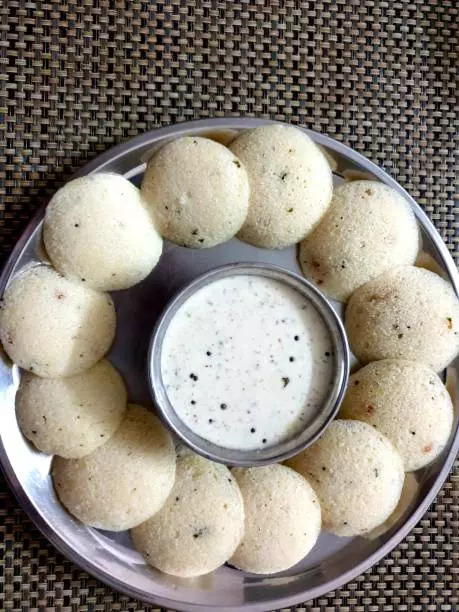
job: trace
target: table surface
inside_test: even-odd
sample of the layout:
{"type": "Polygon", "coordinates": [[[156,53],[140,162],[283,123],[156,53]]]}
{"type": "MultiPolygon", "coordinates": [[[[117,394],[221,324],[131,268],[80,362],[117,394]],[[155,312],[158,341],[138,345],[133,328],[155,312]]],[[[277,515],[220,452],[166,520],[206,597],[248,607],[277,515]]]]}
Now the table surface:
{"type": "MultiPolygon", "coordinates": [[[[195,118],[237,116],[268,118],[299,124],[320,131],[359,150],[394,176],[427,211],[458,262],[459,258],[458,208],[454,201],[457,100],[454,89],[458,50],[457,13],[454,0],[311,0],[248,0],[237,2],[166,0],[156,2],[75,0],[60,2],[9,0],[0,5],[0,256],[5,259],[36,208],[81,165],[106,149],[154,127],[195,118]]],[[[383,561],[342,588],[301,606],[302,611],[457,610],[459,578],[459,464],[432,506],[408,537],[383,561]]],[[[48,543],[26,517],[0,475],[0,610],[154,610],[149,606],[111,590],[67,560],[48,543]]]]}

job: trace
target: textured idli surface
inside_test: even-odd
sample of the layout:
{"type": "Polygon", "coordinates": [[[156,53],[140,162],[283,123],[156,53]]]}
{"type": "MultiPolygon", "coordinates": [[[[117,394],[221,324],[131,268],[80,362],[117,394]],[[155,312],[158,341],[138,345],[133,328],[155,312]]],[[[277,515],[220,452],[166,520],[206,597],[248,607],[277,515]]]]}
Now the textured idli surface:
{"type": "Polygon", "coordinates": [[[249,191],[247,174],[243,165],[231,151],[222,145],[210,139],[198,137],[183,137],[166,144],[148,161],[141,188],[142,193],[149,205],[160,233],[170,241],[187,247],[200,248],[211,247],[229,240],[238,232],[247,215],[249,191]]]}
{"type": "Polygon", "coordinates": [[[74,459],[55,458],[52,472],[55,489],[60,500],[67,510],[83,523],[98,528],[115,531],[126,530],[142,522],[159,510],[166,500],[173,486],[175,475],[175,452],[171,437],[154,415],[141,406],[130,404],[128,407],[123,420],[113,436],[104,444],[85,457],[74,459]]]}
{"type": "Polygon", "coordinates": [[[49,266],[39,265],[25,270],[10,283],[2,298],[0,313],[0,339],[7,354],[19,366],[41,377],[55,377],[68,376],[82,372],[92,366],[108,352],[115,334],[116,319],[114,306],[110,296],[80,284],[69,281],[49,266]]]}
{"type": "Polygon", "coordinates": [[[351,297],[347,307],[345,319],[349,342],[354,353],[362,363],[384,359],[404,359],[422,362],[438,372],[449,364],[459,352],[459,302],[450,284],[437,275],[427,270],[411,266],[401,266],[383,274],[359,288],[351,297]]]}
{"type": "Polygon", "coordinates": [[[332,173],[325,156],[310,138],[300,129],[290,126],[273,124],[242,132],[229,146],[232,152],[239,157],[247,169],[250,188],[249,210],[246,221],[238,235],[241,239],[256,246],[268,248],[282,248],[293,245],[305,237],[317,224],[329,206],[332,195],[332,173]]]}
{"type": "Polygon", "coordinates": [[[389,440],[366,423],[352,420],[336,420],[329,427],[325,433],[318,441],[288,462],[290,466],[309,479],[320,501],[324,528],[338,535],[351,536],[366,533],[386,521],[397,505],[403,487],[404,475],[402,459],[389,440]]]}
{"type": "Polygon", "coordinates": [[[304,477],[285,466],[276,464],[264,467],[238,468],[232,470],[243,496],[245,512],[245,525],[244,538],[229,562],[242,570],[254,573],[272,573],[284,570],[292,566],[304,558],[314,545],[320,532],[321,524],[321,513],[318,497],[304,477]]]}
{"type": "Polygon", "coordinates": [[[56,454],[66,458],[75,458],[84,456],[103,444],[112,436],[122,420],[126,408],[127,392],[121,376],[108,361],[103,360],[85,372],[71,377],[52,379],[40,378],[29,373],[23,374],[16,396],[16,409],[18,421],[23,434],[41,451],[50,454],[56,454]]]}
{"type": "Polygon", "coordinates": [[[242,537],[244,525],[244,512],[242,498],[237,484],[228,469],[224,466],[207,460],[188,451],[182,451],[178,457],[176,481],[167,501],[159,512],[131,531],[134,545],[150,564],[168,574],[185,577],[193,577],[211,572],[226,562],[235,550],[242,537]]]}
{"type": "Polygon", "coordinates": [[[116,290],[129,288],[144,279],[158,262],[162,249],[162,240],[155,228],[151,217],[141,197],[139,189],[121,175],[106,173],[101,173],[78,178],[69,182],[54,194],[46,209],[43,233],[45,248],[54,266],[66,276],[100,290],[116,290]]]}
{"type": "Polygon", "coordinates": [[[334,191],[330,206],[317,228],[303,240],[300,246],[299,259],[304,274],[318,284],[322,290],[334,299],[345,301],[358,287],[398,265],[414,264],[420,247],[420,234],[414,214],[408,202],[397,192],[384,184],[374,181],[361,180],[347,183],[339,187],[334,191]]]}
{"type": "Polygon", "coordinates": [[[437,374],[423,364],[402,360],[383,360],[376,362],[372,362],[351,376],[346,394],[341,407],[340,416],[345,419],[354,419],[366,422],[383,434],[391,441],[403,459],[405,472],[421,468],[437,457],[446,445],[451,432],[453,421],[453,408],[450,396],[437,374]]]}

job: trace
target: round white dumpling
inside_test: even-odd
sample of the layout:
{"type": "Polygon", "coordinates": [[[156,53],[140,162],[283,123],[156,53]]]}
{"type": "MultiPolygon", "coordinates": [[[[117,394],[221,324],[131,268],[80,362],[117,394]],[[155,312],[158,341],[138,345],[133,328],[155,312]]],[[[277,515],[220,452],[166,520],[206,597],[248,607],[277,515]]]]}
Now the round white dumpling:
{"type": "Polygon", "coordinates": [[[318,441],[295,457],[289,460],[288,464],[309,480],[318,496],[322,512],[323,527],[337,535],[352,536],[367,533],[387,520],[396,507],[401,495],[404,479],[403,463],[401,458],[388,439],[366,423],[350,420],[335,420],[329,427],[325,433],[318,441]]]}
{"type": "Polygon", "coordinates": [[[354,353],[362,363],[384,359],[404,359],[423,362],[437,372],[446,367],[459,352],[459,301],[451,285],[442,278],[428,270],[410,266],[401,266],[383,274],[359,288],[350,298],[346,312],[346,328],[350,344],[354,353]]]}
{"type": "Polygon", "coordinates": [[[125,289],[137,284],[149,274],[158,261],[162,251],[162,240],[142,199],[139,189],[121,175],[109,173],[97,173],[72,180],[57,191],[46,208],[43,233],[45,248],[54,266],[67,277],[83,282],[96,289],[107,291],[125,289]]]}
{"type": "Polygon", "coordinates": [[[23,434],[41,451],[50,454],[55,454],[67,458],[77,458],[88,454],[103,444],[114,434],[122,419],[126,408],[127,392],[121,376],[108,361],[102,360],[85,372],[74,376],[56,379],[40,378],[29,373],[23,374],[16,396],[16,409],[18,421],[23,434]]]}
{"type": "Polygon", "coordinates": [[[402,360],[381,360],[367,365],[351,376],[346,394],[341,407],[340,416],[345,419],[354,419],[366,422],[383,434],[391,441],[402,457],[405,471],[416,470],[426,465],[438,456],[445,446],[451,433],[453,421],[453,408],[450,396],[437,374],[423,364],[402,360]]]}
{"type": "Polygon", "coordinates": [[[295,127],[277,124],[273,124],[241,132],[229,145],[230,149],[240,159],[247,169],[250,189],[249,210],[246,220],[238,236],[244,241],[259,247],[272,248],[282,248],[290,246],[302,240],[318,223],[328,208],[332,195],[332,173],[324,154],[303,131],[295,127]]]}
{"type": "Polygon", "coordinates": [[[376,181],[361,180],[344,184],[334,191],[330,207],[318,226],[300,245],[299,259],[304,274],[318,284],[321,290],[333,298],[344,301],[360,286],[397,265],[414,264],[420,247],[420,235],[415,216],[409,204],[403,196],[389,187],[376,181]]]}
{"type": "Polygon", "coordinates": [[[226,467],[184,450],[178,456],[176,481],[167,501],[161,510],[145,522],[133,529],[131,533],[134,545],[150,564],[166,573],[183,577],[192,577],[208,573],[216,569],[227,561],[233,553],[241,539],[244,527],[244,513],[242,497],[237,484],[226,467]]]}
{"type": "Polygon", "coordinates": [[[175,451],[171,437],[154,415],[143,407],[130,404],[128,407],[123,420],[113,436],[104,444],[85,457],[74,459],[55,457],[52,472],[55,489],[60,500],[67,510],[83,523],[97,528],[114,531],[126,530],[142,522],[160,510],[171,490],[175,480],[175,451]]]}
{"type": "Polygon", "coordinates": [[[313,547],[319,535],[321,526],[321,511],[317,496],[305,478],[286,466],[277,464],[264,467],[238,468],[232,470],[243,496],[245,512],[245,530],[243,539],[229,562],[242,570],[254,573],[272,573],[286,570],[304,558],[313,547]]]}
{"type": "Polygon", "coordinates": [[[201,248],[211,247],[229,240],[238,232],[247,215],[249,191],[247,173],[242,163],[224,146],[210,139],[199,137],[182,137],[165,145],[148,161],[141,188],[142,193],[149,205],[157,226],[161,234],[170,241],[186,247],[201,248]]]}
{"type": "Polygon", "coordinates": [[[27,268],[9,284],[3,296],[0,312],[0,339],[7,354],[19,366],[39,376],[53,378],[77,374],[91,367],[107,353],[115,336],[116,318],[113,302],[108,294],[101,293],[83,285],[69,281],[49,266],[40,265],[27,268]]]}

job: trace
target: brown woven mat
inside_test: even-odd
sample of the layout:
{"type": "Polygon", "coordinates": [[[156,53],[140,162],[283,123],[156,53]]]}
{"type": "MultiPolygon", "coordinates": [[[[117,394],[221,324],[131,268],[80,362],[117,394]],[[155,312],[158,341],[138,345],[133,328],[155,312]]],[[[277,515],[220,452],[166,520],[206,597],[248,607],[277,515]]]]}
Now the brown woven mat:
{"type": "MultiPolygon", "coordinates": [[[[210,2],[199,0],[166,0],[158,2],[79,0],[56,2],[6,0],[0,4],[0,253],[7,255],[40,201],[90,158],[109,147],[156,126],[193,118],[232,115],[273,118],[306,125],[353,146],[390,172],[414,196],[431,217],[457,259],[459,255],[458,209],[454,207],[455,167],[455,80],[457,61],[457,11],[453,0],[351,0],[210,2]]],[[[300,608],[321,611],[458,610],[459,471],[457,467],[427,515],[398,548],[379,564],[344,587],[300,608]]],[[[65,559],[38,533],[1,480],[0,487],[0,610],[129,610],[154,609],[111,590],[65,559]]]]}

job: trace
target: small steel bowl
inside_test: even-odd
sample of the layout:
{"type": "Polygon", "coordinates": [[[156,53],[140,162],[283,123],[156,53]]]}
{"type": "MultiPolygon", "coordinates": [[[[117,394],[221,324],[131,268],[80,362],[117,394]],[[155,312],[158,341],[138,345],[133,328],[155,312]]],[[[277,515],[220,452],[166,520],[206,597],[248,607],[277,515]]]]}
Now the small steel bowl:
{"type": "Polygon", "coordinates": [[[257,263],[238,263],[222,266],[200,276],[184,287],[169,303],[158,320],[152,335],[148,357],[149,384],[159,414],[177,436],[196,452],[212,460],[234,466],[257,466],[283,461],[299,452],[314,442],[322,433],[337,413],[345,391],[349,374],[349,350],[346,336],[341,320],[322,293],[312,284],[300,276],[277,266],[257,263]],[[229,449],[215,444],[198,435],[187,426],[176,413],[168,397],[162,378],[161,362],[163,341],[169,324],[179,309],[196,291],[217,280],[236,275],[264,276],[284,283],[297,291],[310,300],[322,317],[330,333],[334,349],[334,369],[333,382],[321,408],[311,422],[304,428],[290,438],[277,444],[255,450],[241,450],[229,449]]]}

